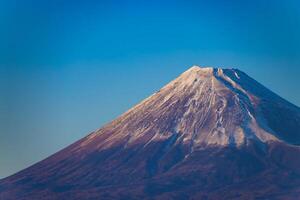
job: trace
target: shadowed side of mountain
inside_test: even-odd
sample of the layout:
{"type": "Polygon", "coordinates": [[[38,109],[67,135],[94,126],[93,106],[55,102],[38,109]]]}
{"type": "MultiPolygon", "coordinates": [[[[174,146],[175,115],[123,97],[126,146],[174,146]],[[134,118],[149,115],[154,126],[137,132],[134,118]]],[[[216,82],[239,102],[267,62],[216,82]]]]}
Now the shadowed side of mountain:
{"type": "Polygon", "coordinates": [[[300,108],[297,106],[292,104],[268,89],[258,82],[250,77],[245,73],[237,69],[225,69],[224,73],[234,81],[238,83],[243,88],[247,91],[256,96],[260,97],[260,99],[257,103],[256,108],[257,106],[258,111],[262,116],[259,120],[261,126],[266,126],[274,132],[278,138],[288,142],[288,143],[296,145],[300,145],[300,108]]]}

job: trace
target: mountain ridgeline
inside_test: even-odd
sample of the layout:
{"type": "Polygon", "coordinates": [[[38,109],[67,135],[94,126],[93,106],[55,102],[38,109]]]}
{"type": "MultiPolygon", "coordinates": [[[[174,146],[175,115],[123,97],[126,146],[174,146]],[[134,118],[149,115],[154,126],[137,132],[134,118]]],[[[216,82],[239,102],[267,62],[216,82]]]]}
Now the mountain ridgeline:
{"type": "Polygon", "coordinates": [[[300,109],[277,95],[238,69],[204,68],[193,66],[161,89],[113,121],[46,159],[22,171],[0,181],[0,199],[157,199],[300,199],[300,109]]]}

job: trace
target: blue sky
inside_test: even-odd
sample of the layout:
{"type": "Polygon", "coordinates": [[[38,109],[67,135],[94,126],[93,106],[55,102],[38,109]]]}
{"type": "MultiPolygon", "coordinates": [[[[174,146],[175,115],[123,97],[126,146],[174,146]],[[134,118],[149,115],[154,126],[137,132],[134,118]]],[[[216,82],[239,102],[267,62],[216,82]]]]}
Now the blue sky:
{"type": "Polygon", "coordinates": [[[207,66],[239,68],[269,88],[296,105],[300,106],[300,4],[298,0],[274,1],[261,0],[243,1],[236,0],[188,1],[154,1],[58,0],[47,1],[39,0],[15,1],[0,1],[0,89],[1,93],[0,106],[0,177],[4,177],[24,168],[48,156],[106,123],[154,92],[194,64],[207,66]]]}

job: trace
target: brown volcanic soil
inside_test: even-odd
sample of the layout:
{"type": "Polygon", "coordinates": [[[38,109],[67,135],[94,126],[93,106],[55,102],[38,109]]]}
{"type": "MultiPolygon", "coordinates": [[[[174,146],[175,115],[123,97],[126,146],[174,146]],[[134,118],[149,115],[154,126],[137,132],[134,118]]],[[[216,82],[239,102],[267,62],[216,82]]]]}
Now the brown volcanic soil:
{"type": "MultiPolygon", "coordinates": [[[[300,162],[297,158],[299,154],[299,148],[274,143],[267,146],[258,146],[254,143],[240,150],[235,147],[217,148],[205,148],[193,153],[189,158],[183,159],[185,149],[181,146],[174,146],[168,149],[165,143],[156,143],[146,148],[136,147],[123,151],[121,147],[95,153],[83,159],[71,157],[53,162],[51,158],[40,163],[5,180],[1,184],[1,199],[142,199],[245,199],[296,199],[300,194],[300,162]],[[165,151],[164,156],[160,157],[161,151],[165,151]]],[[[59,152],[54,158],[60,156],[59,152]]]]}

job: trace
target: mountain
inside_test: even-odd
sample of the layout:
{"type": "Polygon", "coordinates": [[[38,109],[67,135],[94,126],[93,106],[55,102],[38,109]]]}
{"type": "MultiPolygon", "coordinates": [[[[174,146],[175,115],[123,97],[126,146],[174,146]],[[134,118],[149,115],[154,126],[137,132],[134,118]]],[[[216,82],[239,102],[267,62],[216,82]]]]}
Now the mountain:
{"type": "Polygon", "coordinates": [[[113,121],[59,152],[40,162],[18,173],[0,181],[0,199],[135,199],[300,199],[300,108],[283,99],[238,69],[204,68],[194,66],[161,89],[113,121]]]}

